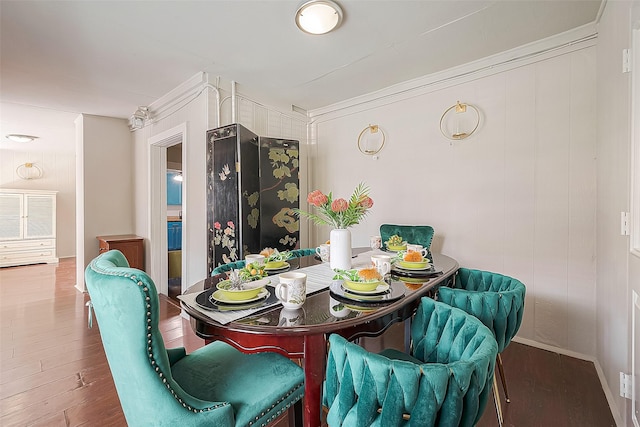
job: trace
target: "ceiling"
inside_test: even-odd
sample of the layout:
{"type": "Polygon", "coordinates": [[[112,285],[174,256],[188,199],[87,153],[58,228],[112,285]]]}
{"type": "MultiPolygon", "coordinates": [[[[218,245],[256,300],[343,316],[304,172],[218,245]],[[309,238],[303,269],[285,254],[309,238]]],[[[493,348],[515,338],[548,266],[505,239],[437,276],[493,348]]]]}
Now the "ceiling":
{"type": "Polygon", "coordinates": [[[315,109],[478,59],[560,33],[595,21],[602,0],[541,1],[509,0],[495,1],[337,0],[344,10],[344,19],[337,31],[321,36],[308,35],[298,30],[294,22],[295,11],[302,1],[292,0],[126,1],[2,1],[0,5],[0,101],[4,104],[33,106],[60,111],[128,118],[139,105],[148,105],[201,71],[207,72],[212,80],[219,76],[223,82],[236,81],[241,92],[284,105],[292,104],[307,110],[315,109]]]}

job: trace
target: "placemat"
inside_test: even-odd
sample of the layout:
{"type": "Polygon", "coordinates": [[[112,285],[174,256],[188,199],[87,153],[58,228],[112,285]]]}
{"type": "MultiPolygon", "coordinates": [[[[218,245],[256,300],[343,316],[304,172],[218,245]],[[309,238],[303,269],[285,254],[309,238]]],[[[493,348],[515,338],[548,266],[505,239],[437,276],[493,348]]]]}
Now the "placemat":
{"type": "MultiPolygon", "coordinates": [[[[218,312],[206,309],[202,307],[195,302],[198,293],[190,293],[192,294],[180,295],[177,297],[190,307],[217,322],[224,325],[255,313],[280,304],[279,302],[253,309],[242,310],[223,312],[218,312]]],[[[295,271],[307,274],[307,278],[306,295],[313,294],[328,288],[331,284],[334,273],[327,262],[323,264],[301,268],[295,271]]],[[[271,286],[276,286],[279,282],[279,275],[270,276],[271,282],[271,286]]]]}

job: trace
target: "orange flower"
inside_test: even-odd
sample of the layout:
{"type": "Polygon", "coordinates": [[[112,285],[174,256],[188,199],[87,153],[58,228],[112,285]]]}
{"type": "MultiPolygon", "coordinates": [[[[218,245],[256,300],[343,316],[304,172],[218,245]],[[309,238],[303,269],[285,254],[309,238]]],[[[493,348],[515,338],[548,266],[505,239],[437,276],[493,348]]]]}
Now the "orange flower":
{"type": "Polygon", "coordinates": [[[311,204],[317,207],[319,207],[327,203],[328,201],[328,197],[318,190],[313,190],[308,196],[307,201],[311,204]]]}
{"type": "Polygon", "coordinates": [[[411,252],[407,252],[404,257],[404,261],[411,262],[421,262],[423,259],[422,254],[419,252],[413,251],[411,252]]]}
{"type": "Polygon", "coordinates": [[[376,268],[366,268],[358,271],[358,274],[360,278],[367,281],[372,280],[379,280],[382,278],[376,268]]]}
{"type": "Polygon", "coordinates": [[[338,198],[331,203],[331,210],[334,212],[343,212],[347,210],[349,206],[349,204],[346,200],[342,198],[338,198]]]}
{"type": "Polygon", "coordinates": [[[359,201],[359,205],[366,209],[368,209],[372,208],[373,204],[373,200],[369,196],[365,196],[359,201]]]}

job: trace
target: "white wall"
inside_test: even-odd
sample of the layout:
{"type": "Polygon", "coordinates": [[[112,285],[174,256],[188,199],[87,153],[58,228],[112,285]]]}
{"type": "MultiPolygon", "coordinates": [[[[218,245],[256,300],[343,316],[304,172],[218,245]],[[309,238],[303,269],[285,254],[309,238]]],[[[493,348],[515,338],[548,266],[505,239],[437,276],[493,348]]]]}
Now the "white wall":
{"type": "MultiPolygon", "coordinates": [[[[640,260],[629,252],[629,237],[620,235],[620,212],[629,211],[630,179],[629,159],[631,134],[630,107],[631,73],[622,74],[621,65],[622,50],[631,47],[631,36],[632,22],[640,23],[640,7],[638,2],[620,1],[608,1],[598,27],[597,70],[598,79],[597,86],[598,113],[597,120],[598,161],[597,216],[597,357],[610,389],[616,391],[619,380],[619,372],[631,372],[631,290],[640,291],[640,260]]],[[[614,400],[612,410],[623,418],[624,425],[631,426],[631,403],[612,392],[614,400]]]]}
{"type": "Polygon", "coordinates": [[[126,120],[82,114],[76,121],[77,131],[78,178],[77,201],[77,225],[78,247],[76,260],[77,266],[77,286],[84,291],[83,271],[87,264],[98,255],[99,241],[95,238],[101,235],[134,234],[134,219],[132,139],[126,120]]]}
{"type": "MultiPolygon", "coordinates": [[[[370,186],[375,204],[371,215],[352,231],[355,246],[366,246],[381,223],[430,224],[436,229],[434,248],[457,259],[462,266],[498,272],[518,278],[527,286],[526,307],[520,337],[587,355],[595,355],[595,242],[596,174],[595,153],[595,41],[588,41],[533,59],[495,67],[489,71],[438,85],[421,86],[393,97],[363,102],[354,99],[352,108],[344,104],[334,111],[328,108],[313,117],[316,148],[312,187],[341,196],[349,196],[358,182],[364,181],[370,186]],[[458,100],[476,105],[481,111],[482,122],[478,132],[468,139],[451,144],[439,131],[441,114],[458,100]],[[377,161],[360,153],[357,147],[357,135],[369,124],[378,124],[387,133],[387,142],[377,161]]],[[[312,243],[324,241],[329,230],[320,230],[312,243]]]]}
{"type": "Polygon", "coordinates": [[[8,188],[57,191],[56,207],[57,255],[60,258],[75,256],[75,194],[76,178],[74,121],[78,114],[7,103],[0,103],[2,122],[0,134],[3,140],[0,144],[0,188],[8,188]],[[34,163],[44,172],[41,179],[21,180],[15,171],[18,166],[28,162],[34,163]],[[9,133],[29,134],[41,137],[30,143],[12,143],[3,137],[9,133]]]}

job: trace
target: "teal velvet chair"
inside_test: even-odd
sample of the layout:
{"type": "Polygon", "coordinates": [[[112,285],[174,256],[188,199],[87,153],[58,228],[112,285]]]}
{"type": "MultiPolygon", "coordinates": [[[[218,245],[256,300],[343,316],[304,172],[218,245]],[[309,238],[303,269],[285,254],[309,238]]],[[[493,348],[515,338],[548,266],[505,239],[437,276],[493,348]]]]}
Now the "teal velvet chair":
{"type": "MultiPolygon", "coordinates": [[[[226,272],[236,269],[242,269],[245,265],[245,260],[237,261],[221,265],[215,268],[212,272],[212,276],[226,272]]],[[[296,249],[291,251],[293,258],[307,256],[316,254],[315,249],[296,249]]]]}
{"type": "Polygon", "coordinates": [[[385,224],[380,225],[380,234],[383,245],[386,247],[386,241],[393,235],[401,236],[408,243],[421,245],[429,251],[428,258],[433,259],[430,255],[430,248],[434,234],[434,230],[433,227],[426,225],[407,225],[385,224]]]}
{"type": "MultiPolygon", "coordinates": [[[[461,309],[479,319],[491,330],[495,337],[498,345],[497,365],[504,391],[506,402],[510,402],[502,361],[500,354],[509,344],[518,331],[522,321],[525,300],[526,288],[519,280],[503,275],[486,271],[460,268],[456,274],[452,287],[441,287],[438,292],[438,300],[442,302],[461,309]]],[[[500,425],[502,425],[502,412],[497,387],[497,382],[494,382],[494,392],[500,425]]]]}
{"type": "Polygon", "coordinates": [[[268,424],[302,398],[304,391],[303,369],[285,357],[274,353],[244,354],[222,342],[213,342],[187,355],[184,348],[165,349],[163,338],[158,328],[158,297],[155,285],[146,273],[129,267],[127,261],[121,252],[113,250],[96,257],[85,270],[86,284],[100,329],[103,345],[128,426],[260,426],[268,424]]]}
{"type": "Polygon", "coordinates": [[[379,354],[373,354],[335,334],[329,337],[329,351],[323,393],[323,405],[328,408],[327,423],[330,427],[348,426],[411,427],[447,427],[475,425],[483,413],[491,388],[497,345],[491,332],[475,318],[459,310],[427,298],[423,297],[411,328],[413,347],[410,355],[396,350],[386,350],[379,354]]]}

